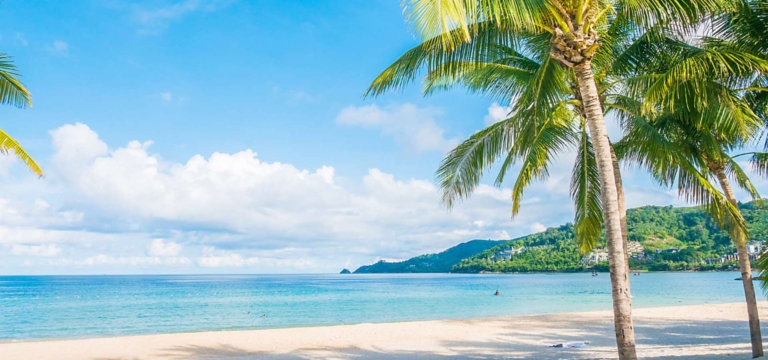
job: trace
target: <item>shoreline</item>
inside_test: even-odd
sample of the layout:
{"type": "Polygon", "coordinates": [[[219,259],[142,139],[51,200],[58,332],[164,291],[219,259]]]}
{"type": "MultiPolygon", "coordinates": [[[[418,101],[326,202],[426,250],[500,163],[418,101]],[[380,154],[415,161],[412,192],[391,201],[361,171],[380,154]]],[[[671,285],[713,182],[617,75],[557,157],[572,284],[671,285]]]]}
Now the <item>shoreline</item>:
{"type": "MultiPolygon", "coordinates": [[[[447,320],[437,320],[244,330],[211,331],[69,339],[50,339],[0,342],[0,359],[26,358],[45,359],[108,359],[249,358],[345,358],[358,357],[371,358],[409,357],[440,358],[458,356],[541,358],[615,358],[615,341],[613,334],[612,311],[597,311],[447,320]],[[589,347],[576,349],[552,349],[545,345],[589,340],[589,347]]],[[[729,354],[750,354],[746,309],[743,303],[711,304],[639,308],[633,309],[638,338],[638,353],[641,357],[700,356],[715,358],[729,354]]],[[[760,302],[760,312],[768,320],[768,304],[760,302]]]]}

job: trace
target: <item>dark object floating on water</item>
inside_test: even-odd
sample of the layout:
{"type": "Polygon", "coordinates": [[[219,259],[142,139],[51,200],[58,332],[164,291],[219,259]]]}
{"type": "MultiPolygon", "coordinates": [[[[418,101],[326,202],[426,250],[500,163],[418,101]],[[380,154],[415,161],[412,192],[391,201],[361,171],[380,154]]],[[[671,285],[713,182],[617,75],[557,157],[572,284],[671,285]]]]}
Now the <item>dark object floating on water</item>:
{"type": "MultiPolygon", "coordinates": [[[[752,277],[753,282],[754,281],[757,280],[763,281],[761,280],[765,280],[764,279],[758,276],[756,277],[752,277]]],[[[739,281],[743,280],[742,277],[738,277],[738,278],[733,279],[739,281]]]]}
{"type": "Polygon", "coordinates": [[[560,343],[552,345],[547,345],[547,347],[558,348],[585,348],[591,342],[587,341],[583,341],[584,342],[582,342],[560,343]]]}
{"type": "Polygon", "coordinates": [[[341,274],[351,274],[351,271],[347,269],[343,269],[340,273],[341,274]]]}

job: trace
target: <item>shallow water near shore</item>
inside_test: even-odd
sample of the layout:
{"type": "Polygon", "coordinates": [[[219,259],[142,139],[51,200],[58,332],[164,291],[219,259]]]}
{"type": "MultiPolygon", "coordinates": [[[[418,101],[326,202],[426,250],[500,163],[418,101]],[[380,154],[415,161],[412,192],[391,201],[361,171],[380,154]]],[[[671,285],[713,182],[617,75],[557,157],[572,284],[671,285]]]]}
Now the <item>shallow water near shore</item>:
{"type": "MultiPolygon", "coordinates": [[[[164,275],[140,276],[0,276],[0,340],[91,337],[163,333],[351,324],[358,323],[471,318],[573,312],[611,309],[611,289],[607,272],[594,277],[587,273],[572,274],[520,274],[486,275],[432,274],[331,275],[164,275]],[[498,288],[500,296],[493,295],[498,288]]],[[[643,273],[639,276],[631,276],[634,307],[647,307],[736,302],[744,300],[738,272],[687,272],[683,273],[643,273]]]]}

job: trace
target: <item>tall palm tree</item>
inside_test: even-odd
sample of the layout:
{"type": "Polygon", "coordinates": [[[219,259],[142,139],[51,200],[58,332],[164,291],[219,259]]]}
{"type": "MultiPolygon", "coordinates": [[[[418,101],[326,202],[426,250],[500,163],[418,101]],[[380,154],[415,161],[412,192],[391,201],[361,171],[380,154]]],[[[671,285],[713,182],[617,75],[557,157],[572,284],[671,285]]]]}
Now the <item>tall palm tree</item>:
{"type": "MultiPolygon", "coordinates": [[[[497,33],[513,42],[530,34],[538,34],[550,40],[547,62],[557,62],[564,66],[563,74],[572,73],[581,98],[583,113],[592,144],[600,188],[603,219],[609,251],[615,330],[620,359],[636,359],[634,331],[631,315],[631,299],[625,253],[623,248],[621,221],[613,159],[603,116],[603,109],[593,67],[595,55],[601,46],[611,48],[611,39],[599,36],[613,24],[621,24],[630,29],[644,29],[659,23],[694,23],[711,11],[719,11],[723,5],[719,0],[677,0],[665,2],[638,0],[597,1],[581,0],[550,0],[542,2],[489,0],[412,0],[406,4],[406,15],[425,39],[421,46],[432,50],[426,58],[414,58],[403,66],[419,68],[425,64],[429,71],[445,66],[445,58],[469,50],[461,45],[475,42],[479,43],[467,64],[443,70],[460,71],[463,66],[471,67],[486,53],[494,49],[479,34],[481,29],[494,28],[501,30],[497,33]]],[[[547,112],[557,111],[548,101],[542,104],[533,103],[520,115],[524,123],[533,122],[534,126],[521,126],[521,131],[527,131],[537,139],[547,139],[551,146],[542,145],[527,154],[532,164],[548,162],[548,150],[556,149],[567,141],[563,124],[556,123],[536,125],[537,119],[547,118],[547,112]]],[[[391,88],[402,86],[413,79],[413,75],[400,76],[391,68],[385,71],[372,86],[368,93],[374,95],[391,88]]],[[[467,197],[471,192],[472,180],[480,175],[470,175],[469,182],[456,181],[456,186],[449,187],[444,199],[449,208],[454,200],[467,197]]],[[[558,77],[556,73],[543,73],[531,80],[541,83],[565,85],[565,76],[558,77]]],[[[544,176],[537,168],[523,169],[529,179],[544,176]]],[[[500,138],[486,146],[497,146],[508,142],[510,138],[500,138]]],[[[526,103],[526,99],[520,98],[517,103],[526,103]]],[[[511,124],[496,124],[500,127],[511,124]]]]}
{"type": "MultiPolygon", "coordinates": [[[[706,178],[716,180],[732,208],[738,209],[738,204],[732,185],[732,180],[751,195],[754,200],[762,201],[758,192],[736,160],[736,156],[728,155],[732,150],[741,146],[737,141],[721,138],[722,133],[711,132],[696,126],[688,116],[663,115],[653,120],[637,124],[644,129],[636,130],[647,134],[640,136],[632,130],[627,146],[638,146],[637,142],[646,142],[633,152],[634,160],[643,163],[662,184],[677,186],[679,190],[686,188],[690,173],[682,168],[678,160],[688,166],[695,165],[706,178]],[[660,152],[677,151],[678,155],[670,157],[660,152]],[[675,184],[676,177],[680,180],[675,184]]],[[[748,237],[744,227],[731,222],[744,222],[741,218],[731,220],[728,214],[713,218],[723,227],[729,230],[733,243],[737,249],[741,274],[748,311],[753,357],[763,356],[762,340],[752,276],[752,272],[746,244],[748,237]]],[[[765,170],[768,157],[768,153],[757,152],[752,154],[751,162],[765,170]]],[[[619,143],[619,153],[623,160],[627,160],[624,156],[623,143],[619,143]]]]}
{"type": "Polygon", "coordinates": [[[748,312],[753,356],[763,356],[762,340],[751,269],[746,243],[748,238],[730,179],[756,199],[761,201],[760,195],[736,160],[737,156],[752,155],[750,161],[759,171],[768,171],[768,153],[752,152],[731,156],[730,152],[756,142],[765,126],[760,116],[754,112],[754,100],[768,89],[757,85],[754,80],[759,72],[768,70],[768,62],[721,39],[705,38],[700,40],[701,48],[673,39],[647,44],[645,51],[636,53],[634,72],[638,73],[638,77],[628,80],[628,93],[639,92],[647,99],[657,99],[643,105],[646,109],[624,119],[626,135],[617,148],[620,157],[643,165],[662,185],[675,185],[682,194],[696,193],[691,184],[712,179],[719,184],[729,204],[729,212],[710,212],[721,226],[728,229],[738,254],[748,312]],[[707,53],[719,58],[719,64],[710,60],[690,67],[690,59],[707,53]],[[677,77],[679,81],[667,89],[663,89],[668,83],[669,76],[677,77]]]}
{"type": "MultiPolygon", "coordinates": [[[[19,74],[17,69],[7,54],[0,52],[0,104],[15,106],[21,108],[28,106],[32,106],[30,93],[26,88],[18,79],[19,74]]],[[[17,141],[0,128],[0,152],[7,154],[12,150],[24,164],[34,173],[41,177],[43,174],[42,170],[17,141]]]]}

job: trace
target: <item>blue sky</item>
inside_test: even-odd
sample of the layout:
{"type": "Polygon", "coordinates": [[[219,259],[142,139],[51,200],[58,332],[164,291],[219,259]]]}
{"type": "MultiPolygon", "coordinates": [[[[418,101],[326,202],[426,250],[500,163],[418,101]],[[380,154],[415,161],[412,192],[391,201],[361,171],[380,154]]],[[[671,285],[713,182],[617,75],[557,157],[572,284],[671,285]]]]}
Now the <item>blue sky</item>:
{"type": "MultiPolygon", "coordinates": [[[[528,191],[522,214],[515,221],[509,220],[509,190],[482,186],[475,197],[450,213],[441,208],[432,175],[445,151],[504,112],[487,99],[458,90],[423,99],[419,83],[400,93],[364,100],[361,95],[379,72],[418,41],[403,17],[398,1],[267,1],[207,0],[31,2],[8,0],[0,4],[0,50],[12,55],[33,95],[33,109],[0,108],[0,126],[23,144],[45,169],[46,177],[38,181],[10,156],[0,160],[0,274],[269,272],[276,273],[334,272],[383,259],[400,259],[445,248],[473,238],[501,239],[519,236],[569,221],[573,211],[567,195],[570,161],[567,153],[557,162],[551,178],[528,191]]],[[[655,187],[640,171],[626,170],[629,205],[682,204],[672,192],[655,187]]]]}

